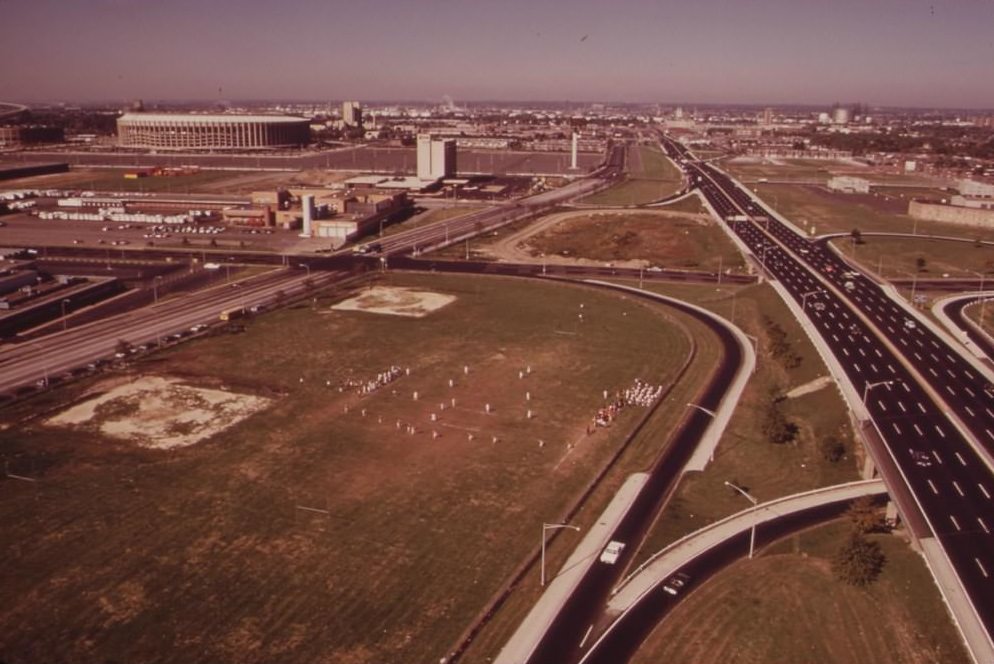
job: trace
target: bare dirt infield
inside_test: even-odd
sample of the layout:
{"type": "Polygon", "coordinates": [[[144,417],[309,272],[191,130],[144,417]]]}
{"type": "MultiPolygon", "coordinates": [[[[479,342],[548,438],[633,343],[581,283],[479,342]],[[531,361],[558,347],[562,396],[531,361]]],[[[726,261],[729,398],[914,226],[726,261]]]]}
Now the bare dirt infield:
{"type": "Polygon", "coordinates": [[[330,310],[331,300],[246,319],[247,331],[189,342],[151,358],[131,371],[182,378],[194,385],[222,382],[241,394],[283,395],[266,409],[195,445],[167,450],[144,449],[85,429],[70,435],[29,418],[42,407],[54,414],[80,398],[88,385],[69,386],[37,403],[0,413],[8,427],[0,431],[0,452],[13,472],[38,481],[0,480],[0,556],[0,660],[7,662],[330,662],[334,663],[437,662],[536,543],[542,522],[556,519],[641,413],[633,407],[614,426],[587,437],[584,428],[603,401],[601,391],[626,388],[636,376],[662,384],[679,369],[692,341],[656,309],[592,290],[530,281],[424,276],[392,277],[388,285],[451,295],[456,301],[422,319],[330,310]],[[411,370],[365,397],[348,386],[395,366],[411,370]]]}
{"type": "Polygon", "coordinates": [[[449,304],[456,299],[452,296],[426,291],[420,291],[402,288],[377,286],[333,306],[332,309],[342,311],[363,311],[372,313],[421,318],[449,304]]]}
{"type": "MultiPolygon", "coordinates": [[[[191,445],[211,437],[264,408],[271,402],[267,398],[187,385],[176,379],[155,376],[147,376],[112,387],[105,393],[78,404],[49,419],[46,424],[57,427],[88,427],[98,429],[103,435],[154,449],[169,449],[191,445]]],[[[104,384],[97,384],[95,390],[103,390],[104,384]]]]}

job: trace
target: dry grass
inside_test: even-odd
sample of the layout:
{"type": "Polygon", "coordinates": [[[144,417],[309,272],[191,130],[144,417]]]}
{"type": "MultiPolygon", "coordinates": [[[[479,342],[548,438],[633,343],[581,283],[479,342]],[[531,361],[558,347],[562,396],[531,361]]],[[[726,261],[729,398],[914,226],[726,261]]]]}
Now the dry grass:
{"type": "MultiPolygon", "coordinates": [[[[688,336],[651,309],[624,299],[567,286],[482,278],[408,277],[392,283],[455,295],[456,302],[419,320],[330,310],[330,301],[269,314],[251,322],[246,333],[192,342],[150,359],[140,369],[208,385],[224,384],[277,400],[271,408],[197,445],[167,452],[144,450],[85,431],[69,439],[22,417],[71,398],[85,383],[6,412],[9,427],[0,432],[0,451],[15,473],[36,476],[40,482],[0,482],[0,517],[4,524],[0,578],[0,658],[10,661],[436,662],[535,544],[540,522],[555,519],[612,451],[639,413],[633,408],[613,428],[586,437],[584,427],[602,401],[601,390],[625,387],[636,376],[663,383],[677,371],[690,348],[688,336]],[[412,371],[368,398],[336,387],[348,379],[369,377],[395,363],[412,371]],[[397,419],[418,428],[413,436],[395,427],[397,419]],[[441,414],[434,440],[430,412],[441,414]],[[458,406],[439,410],[452,397],[458,406]]],[[[648,455],[659,442],[649,439],[638,449],[648,455]]]]}
{"type": "Polygon", "coordinates": [[[757,559],[738,561],[686,597],[652,634],[632,663],[643,664],[657,661],[819,664],[927,664],[969,661],[927,570],[921,559],[895,536],[876,536],[888,559],[881,579],[866,589],[853,588],[834,579],[829,563],[848,526],[841,522],[796,535],[757,559]]]}

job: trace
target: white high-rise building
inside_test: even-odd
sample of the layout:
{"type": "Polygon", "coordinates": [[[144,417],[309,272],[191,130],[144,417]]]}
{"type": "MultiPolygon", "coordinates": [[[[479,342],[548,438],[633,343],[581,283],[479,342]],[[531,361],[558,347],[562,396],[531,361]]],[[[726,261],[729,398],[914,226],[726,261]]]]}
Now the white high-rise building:
{"type": "Polygon", "coordinates": [[[417,177],[422,180],[435,180],[452,177],[456,174],[456,141],[452,139],[433,139],[429,134],[419,134],[417,138],[417,177]]]}
{"type": "Polygon", "coordinates": [[[342,107],[342,122],[347,127],[362,127],[362,111],[361,104],[357,101],[344,101],[342,107]]]}

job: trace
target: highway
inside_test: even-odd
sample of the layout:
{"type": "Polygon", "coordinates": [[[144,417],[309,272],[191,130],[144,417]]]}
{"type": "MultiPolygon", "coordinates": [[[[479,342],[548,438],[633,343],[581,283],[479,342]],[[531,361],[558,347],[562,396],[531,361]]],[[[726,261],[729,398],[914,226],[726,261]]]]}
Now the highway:
{"type": "MultiPolygon", "coordinates": [[[[650,477],[628,512],[609,539],[629,543],[615,565],[595,564],[565,604],[528,661],[533,664],[563,664],[577,661],[584,652],[580,646],[587,628],[598,620],[612,588],[617,584],[621,573],[638,550],[638,546],[664,506],[701,438],[711,423],[711,416],[698,408],[688,408],[685,416],[649,471],[650,477]]],[[[696,318],[715,332],[722,346],[721,360],[715,368],[709,381],[694,403],[712,412],[718,409],[742,360],[742,350],[731,332],[689,306],[672,305],[684,313],[696,318]]]]}
{"type": "Polygon", "coordinates": [[[614,183],[624,173],[625,145],[614,145],[611,149],[605,164],[587,177],[576,180],[561,187],[489,208],[467,215],[449,220],[445,220],[369,242],[368,245],[378,245],[378,249],[371,254],[379,256],[391,256],[404,253],[418,254],[429,250],[441,248],[479,234],[488,232],[514,221],[541,213],[559,204],[590,195],[614,183]]]}
{"type": "Polygon", "coordinates": [[[664,138],[664,148],[673,153],[729,229],[744,244],[770,277],[780,283],[817,331],[857,391],[861,393],[870,418],[930,528],[953,565],[984,628],[989,643],[994,616],[994,480],[990,465],[994,445],[994,396],[986,392],[987,378],[912,312],[890,299],[879,285],[856,271],[822,244],[812,242],[778,219],[746,190],[712,165],[694,161],[682,146],[664,138]],[[960,432],[959,421],[971,435],[960,432]],[[976,450],[971,437],[980,443],[976,450]]]}
{"type": "MultiPolygon", "coordinates": [[[[125,340],[135,346],[142,344],[152,345],[172,334],[188,333],[191,326],[216,322],[221,312],[228,309],[273,304],[281,290],[287,296],[306,289],[307,272],[299,270],[282,270],[242,281],[162,300],[157,304],[44,337],[28,343],[4,346],[0,351],[0,393],[7,392],[45,377],[51,378],[61,373],[84,366],[94,361],[113,357],[119,340],[125,340]]],[[[323,272],[313,275],[314,286],[323,285],[341,276],[342,272],[323,272]]]]}

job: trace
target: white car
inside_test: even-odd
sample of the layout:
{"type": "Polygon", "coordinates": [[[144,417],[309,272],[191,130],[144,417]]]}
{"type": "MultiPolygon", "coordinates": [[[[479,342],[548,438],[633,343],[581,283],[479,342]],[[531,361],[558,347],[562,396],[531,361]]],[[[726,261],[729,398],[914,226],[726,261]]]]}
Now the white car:
{"type": "Polygon", "coordinates": [[[689,576],[683,573],[678,573],[669,579],[663,588],[664,592],[674,596],[676,596],[689,580],[689,576]]]}
{"type": "Polygon", "coordinates": [[[615,564],[626,546],[625,543],[617,541],[611,541],[603,551],[600,557],[600,561],[607,564],[615,564]]]}

